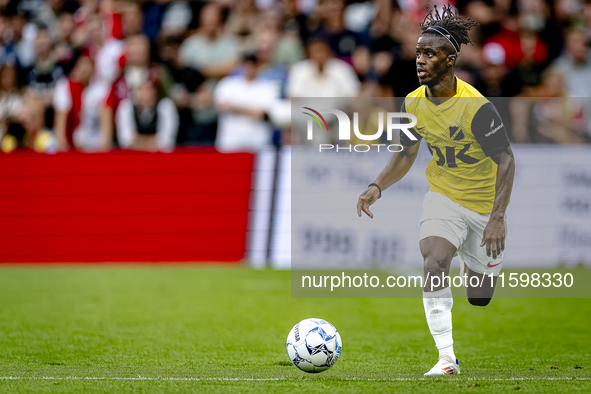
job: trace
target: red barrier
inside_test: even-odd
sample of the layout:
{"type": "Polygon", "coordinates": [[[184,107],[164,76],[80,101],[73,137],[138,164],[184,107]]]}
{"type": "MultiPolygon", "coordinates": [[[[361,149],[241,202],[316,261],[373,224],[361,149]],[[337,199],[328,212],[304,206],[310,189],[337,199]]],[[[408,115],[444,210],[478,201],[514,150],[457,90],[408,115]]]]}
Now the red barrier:
{"type": "Polygon", "coordinates": [[[0,262],[179,262],[183,261],[222,262],[236,262],[244,259],[253,159],[253,155],[246,153],[223,154],[211,149],[179,149],[167,154],[125,151],[91,154],[74,152],[52,155],[43,155],[28,151],[0,154],[0,262]]]}

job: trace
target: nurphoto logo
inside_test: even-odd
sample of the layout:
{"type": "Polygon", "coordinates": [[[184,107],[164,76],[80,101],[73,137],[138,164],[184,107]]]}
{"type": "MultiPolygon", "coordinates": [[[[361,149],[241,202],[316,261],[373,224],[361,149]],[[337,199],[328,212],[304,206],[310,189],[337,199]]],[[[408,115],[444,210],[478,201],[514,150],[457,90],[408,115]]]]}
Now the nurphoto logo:
{"type": "MultiPolygon", "coordinates": [[[[329,128],[325,118],[321,113],[335,115],[338,123],[338,141],[351,141],[351,122],[349,117],[345,112],[335,109],[323,109],[322,113],[309,107],[301,107],[310,112],[301,112],[309,117],[307,124],[307,140],[314,140],[314,123],[316,123],[321,131],[328,132],[329,128]]],[[[385,127],[387,140],[392,142],[393,138],[393,130],[399,130],[405,134],[411,140],[416,141],[417,139],[409,129],[413,127],[418,123],[415,115],[402,112],[385,112],[386,123],[385,127]],[[409,123],[395,123],[393,119],[408,119],[409,123]]],[[[330,150],[338,151],[343,150],[359,152],[367,152],[375,148],[379,153],[380,149],[385,147],[389,152],[399,152],[403,150],[402,144],[384,144],[380,143],[364,144],[348,144],[344,146],[320,143],[319,146],[319,152],[330,150]]],[[[384,131],[384,112],[378,112],[378,131],[374,134],[364,134],[359,131],[359,112],[353,112],[353,133],[359,140],[366,141],[373,141],[380,140],[384,131]]]]}

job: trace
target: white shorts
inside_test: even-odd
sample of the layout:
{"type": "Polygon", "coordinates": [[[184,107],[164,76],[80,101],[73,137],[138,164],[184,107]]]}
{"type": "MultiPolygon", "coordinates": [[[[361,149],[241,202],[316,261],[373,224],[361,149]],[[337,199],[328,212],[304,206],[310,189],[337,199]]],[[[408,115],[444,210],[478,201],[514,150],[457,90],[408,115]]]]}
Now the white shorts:
{"type": "MultiPolygon", "coordinates": [[[[457,248],[457,254],[460,260],[460,264],[464,264],[473,271],[477,273],[497,276],[501,270],[505,253],[503,252],[494,259],[486,255],[486,246],[481,247],[483,232],[490,218],[490,214],[480,214],[461,205],[440,193],[429,191],[425,196],[423,204],[423,212],[420,225],[420,239],[435,236],[446,239],[457,248]]],[[[507,235],[507,221],[505,216],[505,232],[507,235]]]]}

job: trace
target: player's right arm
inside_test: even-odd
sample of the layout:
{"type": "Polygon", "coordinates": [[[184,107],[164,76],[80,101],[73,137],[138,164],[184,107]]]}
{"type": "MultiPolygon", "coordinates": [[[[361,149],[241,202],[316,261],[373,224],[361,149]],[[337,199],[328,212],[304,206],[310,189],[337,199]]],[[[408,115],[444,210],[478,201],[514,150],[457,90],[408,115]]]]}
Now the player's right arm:
{"type": "MultiPolygon", "coordinates": [[[[383,191],[397,182],[405,176],[412,166],[417,156],[420,144],[403,147],[402,151],[394,153],[384,168],[380,173],[373,183],[378,185],[383,191]]],[[[374,214],[369,211],[369,206],[376,202],[380,194],[378,187],[372,185],[367,188],[360,196],[358,200],[357,209],[358,216],[362,217],[362,211],[367,214],[372,219],[374,214]]]]}
{"type": "MultiPolygon", "coordinates": [[[[369,206],[376,202],[380,195],[380,192],[385,190],[403,178],[412,166],[417,156],[422,137],[413,128],[409,129],[416,139],[411,139],[404,133],[400,133],[400,143],[403,147],[402,151],[394,153],[384,168],[373,183],[378,185],[379,188],[373,185],[369,186],[359,197],[357,205],[357,213],[360,218],[363,212],[373,219],[373,213],[370,212],[369,206]]],[[[402,103],[401,112],[406,112],[405,103],[402,103]]],[[[408,122],[402,119],[401,122],[408,122]]]]}

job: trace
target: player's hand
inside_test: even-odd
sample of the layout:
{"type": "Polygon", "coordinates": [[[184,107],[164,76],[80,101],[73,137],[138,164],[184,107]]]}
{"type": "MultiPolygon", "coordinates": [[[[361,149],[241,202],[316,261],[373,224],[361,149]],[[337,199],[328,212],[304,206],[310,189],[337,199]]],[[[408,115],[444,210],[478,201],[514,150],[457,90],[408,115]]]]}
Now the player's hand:
{"type": "Polygon", "coordinates": [[[362,215],[362,211],[368,215],[369,217],[373,219],[373,213],[370,213],[369,206],[376,202],[379,196],[379,189],[374,186],[370,186],[361,194],[358,200],[357,207],[357,212],[359,217],[363,216],[362,215]]]}
{"type": "Polygon", "coordinates": [[[491,254],[494,260],[495,259],[504,251],[505,245],[505,228],[504,219],[493,219],[491,218],[484,229],[481,247],[486,246],[486,250],[487,256],[491,257],[491,254]]]}

